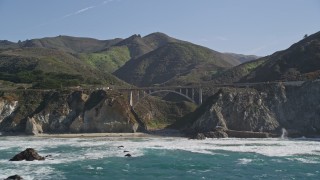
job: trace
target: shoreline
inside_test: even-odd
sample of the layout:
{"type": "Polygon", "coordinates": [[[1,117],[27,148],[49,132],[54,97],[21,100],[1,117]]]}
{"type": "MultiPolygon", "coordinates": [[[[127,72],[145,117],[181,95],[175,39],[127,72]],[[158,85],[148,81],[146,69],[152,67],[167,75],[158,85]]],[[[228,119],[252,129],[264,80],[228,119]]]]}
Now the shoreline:
{"type": "Polygon", "coordinates": [[[34,137],[54,138],[87,138],[104,137],[110,137],[123,138],[127,138],[144,137],[150,137],[150,135],[146,133],[142,133],[138,132],[140,133],[87,133],[63,134],[46,134],[46,133],[34,135],[34,137]]]}
{"type": "Polygon", "coordinates": [[[51,138],[89,138],[102,137],[123,138],[137,138],[156,137],[160,137],[158,138],[165,137],[178,137],[185,138],[187,137],[178,130],[170,129],[160,129],[158,130],[150,130],[147,132],[140,132],[130,133],[126,132],[118,133],[51,133],[53,134],[47,133],[41,133],[34,135],[30,135],[22,133],[8,133],[2,134],[0,132],[0,137],[9,136],[21,136],[30,137],[51,138]]]}

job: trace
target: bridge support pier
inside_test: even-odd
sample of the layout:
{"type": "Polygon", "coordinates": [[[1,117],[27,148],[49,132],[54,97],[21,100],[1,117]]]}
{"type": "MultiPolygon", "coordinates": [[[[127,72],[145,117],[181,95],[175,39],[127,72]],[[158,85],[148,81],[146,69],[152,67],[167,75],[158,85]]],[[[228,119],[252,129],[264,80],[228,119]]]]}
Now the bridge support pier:
{"type": "Polygon", "coordinates": [[[192,88],[192,98],[194,101],[194,88],[192,88]]]}
{"type": "Polygon", "coordinates": [[[130,91],[129,100],[130,106],[133,107],[133,93],[134,92],[130,91]]]}
{"type": "Polygon", "coordinates": [[[202,88],[199,88],[199,105],[203,104],[202,103],[202,88]]]}

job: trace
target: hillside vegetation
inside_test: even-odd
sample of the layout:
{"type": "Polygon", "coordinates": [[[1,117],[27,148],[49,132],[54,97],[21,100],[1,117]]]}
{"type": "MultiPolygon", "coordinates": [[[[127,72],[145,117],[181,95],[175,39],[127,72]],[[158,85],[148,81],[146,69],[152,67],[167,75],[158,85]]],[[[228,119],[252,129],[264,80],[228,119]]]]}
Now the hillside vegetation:
{"type": "Polygon", "coordinates": [[[96,52],[102,50],[111,46],[117,43],[123,39],[103,40],[99,40],[91,38],[74,37],[68,36],[57,36],[59,37],[54,37],[38,39],[27,40],[23,42],[19,43],[21,47],[36,47],[53,49],[74,53],[87,53],[96,52]]]}
{"type": "Polygon", "coordinates": [[[284,81],[302,81],[320,79],[320,31],[294,44],[286,50],[279,51],[269,56],[263,57],[256,60],[249,61],[241,64],[232,68],[222,71],[213,75],[207,83],[224,83],[247,82],[261,82],[284,81]]]}
{"type": "Polygon", "coordinates": [[[242,63],[243,63],[255,60],[259,58],[258,56],[254,55],[245,55],[241,54],[229,53],[224,53],[225,55],[232,56],[232,57],[237,59],[242,63]]]}
{"type": "Polygon", "coordinates": [[[220,71],[234,66],[241,63],[236,59],[224,56],[224,54],[214,51],[204,47],[185,42],[177,42],[175,43],[169,43],[138,58],[129,61],[115,72],[114,75],[127,82],[139,86],[149,86],[163,84],[171,84],[179,81],[183,84],[194,82],[198,82],[205,78],[205,76],[210,76],[220,71]]]}
{"type": "Polygon", "coordinates": [[[55,88],[69,86],[75,86],[83,84],[125,84],[110,74],[101,72],[68,53],[62,51],[43,48],[23,48],[21,49],[16,49],[4,51],[0,53],[0,76],[2,80],[10,81],[16,83],[29,83],[33,84],[33,87],[40,88],[55,88]]]}
{"type": "Polygon", "coordinates": [[[207,48],[184,41],[173,38],[160,32],[156,32],[143,37],[139,35],[133,35],[125,39],[117,38],[109,40],[99,40],[91,38],[64,36],[50,37],[20,41],[16,43],[5,40],[0,41],[0,79],[6,82],[21,83],[28,83],[37,88],[55,88],[68,86],[89,85],[121,85],[126,84],[122,80],[137,86],[168,85],[183,85],[210,81],[214,77],[247,60],[254,58],[254,56],[249,56],[225,53],[220,53],[207,48]]]}
{"type": "Polygon", "coordinates": [[[112,73],[126,63],[127,61],[131,59],[130,52],[127,46],[116,46],[108,49],[104,51],[92,53],[83,53],[79,54],[79,58],[93,67],[97,67],[100,71],[104,72],[108,72],[112,73]]]}
{"type": "Polygon", "coordinates": [[[257,60],[247,62],[239,65],[230,69],[215,74],[210,77],[211,80],[208,82],[218,84],[229,83],[233,83],[238,82],[244,77],[251,73],[253,71],[259,66],[265,62],[266,62],[266,58],[262,58],[257,60]]]}
{"type": "Polygon", "coordinates": [[[307,80],[311,80],[316,79],[320,77],[320,31],[314,34],[292,45],[292,46],[285,50],[277,52],[265,58],[265,62],[256,68],[249,74],[241,79],[241,82],[252,82],[275,81],[284,81],[307,80]]]}

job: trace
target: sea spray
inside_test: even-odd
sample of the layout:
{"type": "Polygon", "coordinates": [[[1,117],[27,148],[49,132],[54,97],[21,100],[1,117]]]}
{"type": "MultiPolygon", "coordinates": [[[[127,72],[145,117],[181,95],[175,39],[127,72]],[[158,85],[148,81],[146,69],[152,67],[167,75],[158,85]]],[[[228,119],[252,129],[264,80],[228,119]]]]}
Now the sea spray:
{"type": "Polygon", "coordinates": [[[288,133],[286,129],[284,128],[282,128],[281,140],[282,139],[287,138],[288,133]]]}

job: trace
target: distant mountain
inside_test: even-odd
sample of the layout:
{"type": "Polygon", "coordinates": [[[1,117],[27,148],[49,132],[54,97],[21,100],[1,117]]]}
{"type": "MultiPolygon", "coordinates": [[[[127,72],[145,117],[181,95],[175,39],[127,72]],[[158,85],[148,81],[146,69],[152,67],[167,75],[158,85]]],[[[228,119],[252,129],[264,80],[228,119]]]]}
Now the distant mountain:
{"type": "Polygon", "coordinates": [[[229,53],[225,53],[223,54],[229,55],[235,58],[241,62],[241,63],[245,63],[246,62],[255,60],[259,58],[259,56],[253,55],[245,55],[241,54],[229,53]]]}
{"type": "Polygon", "coordinates": [[[269,56],[263,57],[256,60],[246,62],[237,66],[213,75],[210,81],[212,83],[222,83],[245,82],[256,82],[279,81],[288,81],[311,80],[315,79],[320,78],[320,32],[318,32],[292,45],[292,46],[285,50],[277,52],[269,56]]]}
{"type": "Polygon", "coordinates": [[[24,83],[50,84],[49,80],[53,84],[63,86],[71,86],[81,84],[124,84],[124,81],[133,85],[140,86],[165,85],[185,85],[206,82],[216,83],[237,82],[275,81],[280,80],[302,80],[319,78],[320,72],[319,60],[320,56],[320,32],[312,35],[293,45],[286,50],[277,52],[269,56],[257,59],[257,56],[217,52],[211,49],[173,38],[165,34],[157,32],[146,36],[134,35],[124,39],[118,38],[107,40],[66,36],[62,36],[28,40],[16,43],[5,40],[0,41],[0,80],[24,83]]]}
{"type": "Polygon", "coordinates": [[[148,35],[144,37],[142,37],[139,35],[134,35],[121,41],[114,46],[125,46],[129,48],[131,58],[136,58],[154,50],[171,42],[180,42],[179,40],[172,38],[165,34],[157,32],[158,33],[153,33],[148,35]]]}
{"type": "Polygon", "coordinates": [[[246,76],[240,80],[243,82],[251,82],[274,81],[279,81],[277,80],[285,81],[306,80],[310,80],[320,78],[320,32],[318,32],[294,44],[286,50],[280,51],[273,54],[264,58],[267,61],[256,68],[246,76]]]}
{"type": "Polygon", "coordinates": [[[79,58],[85,61],[94,66],[100,70],[104,72],[108,72],[112,73],[123,65],[128,61],[139,57],[164,45],[171,42],[178,42],[180,41],[166,35],[162,33],[153,33],[143,37],[136,35],[130,36],[129,38],[123,39],[114,44],[110,44],[104,48],[98,51],[90,53],[80,53],[79,58]]]}
{"type": "Polygon", "coordinates": [[[0,50],[4,49],[15,48],[19,47],[18,44],[7,40],[0,40],[0,50]]]}
{"type": "Polygon", "coordinates": [[[230,56],[226,56],[222,53],[217,52],[210,49],[187,42],[181,41],[168,43],[135,59],[130,60],[123,66],[113,73],[114,75],[127,82],[139,86],[148,86],[160,84],[184,84],[201,81],[205,77],[223,70],[234,66],[240,64],[238,60],[230,56]]]}
{"type": "Polygon", "coordinates": [[[105,83],[118,84],[123,84],[122,81],[110,74],[122,66],[128,61],[139,57],[171,42],[181,42],[162,33],[153,33],[143,37],[137,34],[125,39],[118,38],[110,40],[99,40],[91,38],[86,38],[66,36],[61,36],[27,40],[16,43],[5,40],[0,41],[0,80],[4,80],[19,83],[31,83],[38,82],[38,84],[50,84],[43,82],[52,80],[53,84],[68,85],[76,85],[81,83],[88,84],[101,84],[105,83]]]}
{"type": "Polygon", "coordinates": [[[85,53],[96,52],[102,50],[111,46],[121,41],[123,39],[103,40],[99,40],[91,38],[74,37],[68,36],[59,36],[57,37],[53,37],[38,39],[27,40],[23,42],[20,43],[22,48],[23,47],[33,47],[48,48],[53,49],[60,50],[73,53],[85,53]]]}

